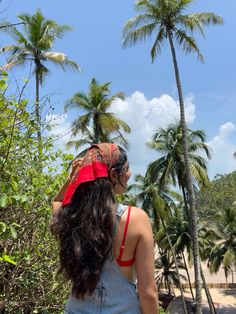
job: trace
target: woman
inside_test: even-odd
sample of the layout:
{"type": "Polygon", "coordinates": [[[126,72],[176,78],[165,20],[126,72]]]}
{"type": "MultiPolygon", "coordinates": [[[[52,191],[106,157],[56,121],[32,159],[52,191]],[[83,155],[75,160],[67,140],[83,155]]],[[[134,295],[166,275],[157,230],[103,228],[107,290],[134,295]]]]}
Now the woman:
{"type": "Polygon", "coordinates": [[[60,270],[72,284],[72,291],[65,308],[65,313],[72,314],[91,314],[95,313],[114,314],[158,314],[158,304],[156,286],[154,278],[153,236],[151,226],[148,217],[144,211],[139,208],[121,205],[116,203],[114,195],[124,193],[131,174],[129,168],[127,157],[123,149],[114,144],[102,143],[93,146],[88,150],[83,159],[74,163],[70,178],[56,196],[53,203],[54,215],[52,230],[59,242],[60,248],[60,270]],[[137,291],[134,283],[134,276],[135,272],[137,277],[137,291]]]}

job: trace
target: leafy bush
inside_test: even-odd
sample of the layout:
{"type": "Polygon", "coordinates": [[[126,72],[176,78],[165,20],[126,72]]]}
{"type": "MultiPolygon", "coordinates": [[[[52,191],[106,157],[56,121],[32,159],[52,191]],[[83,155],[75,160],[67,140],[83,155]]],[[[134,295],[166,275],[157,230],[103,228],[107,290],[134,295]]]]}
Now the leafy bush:
{"type": "Polygon", "coordinates": [[[35,118],[27,110],[28,101],[24,99],[15,99],[9,96],[5,96],[7,87],[7,76],[3,73],[0,83],[0,214],[0,299],[6,301],[6,313],[60,313],[63,309],[63,303],[69,293],[68,286],[56,277],[58,262],[58,254],[56,241],[52,238],[49,228],[49,223],[51,215],[51,201],[67,175],[66,166],[73,157],[54,150],[52,139],[46,138],[42,139],[43,155],[40,161],[38,155],[38,144],[35,134],[35,118]],[[57,173],[60,166],[60,174],[57,173]]]}

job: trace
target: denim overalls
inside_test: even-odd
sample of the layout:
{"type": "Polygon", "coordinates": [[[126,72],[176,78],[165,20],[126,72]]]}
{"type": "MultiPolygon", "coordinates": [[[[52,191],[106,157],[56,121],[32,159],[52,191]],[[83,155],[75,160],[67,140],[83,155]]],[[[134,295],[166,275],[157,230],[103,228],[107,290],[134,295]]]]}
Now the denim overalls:
{"type": "MultiPolygon", "coordinates": [[[[138,297],[134,283],[128,280],[121,272],[115,260],[109,258],[105,263],[101,274],[100,279],[95,290],[92,295],[87,297],[83,301],[82,299],[78,299],[70,295],[65,308],[65,314],[141,314],[141,311],[138,297]]],[[[116,217],[118,222],[126,207],[120,204],[119,204],[116,210],[116,217]]]]}

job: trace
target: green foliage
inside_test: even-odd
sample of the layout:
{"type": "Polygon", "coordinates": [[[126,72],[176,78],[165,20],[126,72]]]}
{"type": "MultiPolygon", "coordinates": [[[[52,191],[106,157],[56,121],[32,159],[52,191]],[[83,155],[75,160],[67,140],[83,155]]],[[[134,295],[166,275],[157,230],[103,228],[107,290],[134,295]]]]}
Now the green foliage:
{"type": "Polygon", "coordinates": [[[160,220],[165,219],[169,216],[172,205],[175,206],[174,202],[176,194],[175,197],[169,187],[164,187],[160,185],[159,178],[155,179],[150,175],[149,166],[146,173],[145,176],[138,174],[135,177],[136,183],[131,185],[131,189],[135,190],[136,194],[135,198],[137,203],[140,203],[142,208],[144,209],[149,216],[153,222],[153,230],[159,230],[160,226],[160,220]]]}
{"type": "Polygon", "coordinates": [[[197,204],[199,212],[203,215],[207,212],[214,213],[219,212],[226,208],[230,208],[236,200],[236,188],[235,190],[236,182],[236,171],[226,175],[217,175],[211,183],[207,189],[201,192],[197,193],[197,204]]]}
{"type": "Polygon", "coordinates": [[[113,142],[121,145],[127,148],[128,144],[121,132],[123,131],[127,133],[131,131],[128,125],[124,121],[120,119],[113,113],[108,111],[113,101],[120,99],[123,100],[125,96],[121,91],[111,96],[110,88],[111,82],[100,84],[94,77],[90,84],[88,93],[80,92],[76,93],[66,104],[65,109],[72,109],[72,108],[82,110],[84,113],[74,120],[72,124],[72,135],[75,136],[80,132],[84,136],[80,139],[67,142],[68,147],[74,147],[77,149],[84,145],[90,145],[101,142],[113,142]]]}
{"type": "Polygon", "coordinates": [[[151,51],[151,57],[153,62],[157,55],[161,53],[164,42],[170,37],[176,41],[176,42],[183,50],[187,54],[192,52],[197,53],[199,59],[203,62],[203,57],[193,36],[194,31],[199,31],[204,37],[204,26],[212,25],[223,24],[223,19],[219,16],[213,13],[198,13],[186,14],[185,11],[188,6],[193,0],[185,1],[187,0],[173,0],[169,1],[163,0],[140,0],[135,3],[135,8],[138,13],[137,15],[126,22],[123,35],[123,46],[132,46],[139,42],[144,41],[154,35],[154,42],[151,51]]]}
{"type": "MultiPolygon", "coordinates": [[[[179,287],[179,279],[186,280],[185,276],[177,273],[174,259],[170,251],[164,251],[160,250],[159,252],[160,256],[155,260],[155,268],[157,272],[156,278],[156,282],[159,290],[164,287],[169,294],[173,294],[174,296],[174,292],[172,286],[173,284],[178,287],[179,287]]],[[[181,258],[177,256],[177,265],[179,269],[185,269],[185,267],[181,261],[181,258]]]]}
{"type": "Polygon", "coordinates": [[[34,15],[24,14],[18,16],[20,22],[24,25],[21,33],[15,26],[1,28],[1,30],[7,33],[15,42],[15,44],[5,46],[1,51],[5,53],[11,53],[8,62],[9,63],[2,67],[6,70],[15,66],[23,65],[29,62],[30,64],[33,60],[35,66],[34,73],[37,73],[40,84],[42,84],[45,76],[47,76],[50,72],[45,63],[47,62],[51,62],[60,67],[64,70],[68,67],[75,70],[79,70],[79,66],[76,62],[69,60],[65,54],[61,52],[50,51],[52,48],[56,40],[62,38],[66,31],[70,31],[71,27],[64,25],[59,25],[53,20],[45,19],[39,8],[34,15]]]}
{"type": "Polygon", "coordinates": [[[198,193],[197,196],[197,206],[201,220],[211,221],[211,224],[206,226],[206,232],[208,232],[208,237],[204,236],[209,240],[205,244],[206,248],[205,248],[208,264],[210,271],[216,273],[222,265],[224,267],[226,279],[233,272],[236,266],[236,205],[235,207],[236,193],[235,189],[236,181],[236,171],[226,175],[217,175],[206,190],[198,193]]]}
{"type": "MultiPolygon", "coordinates": [[[[172,182],[174,185],[178,185],[182,189],[186,189],[186,170],[184,158],[184,152],[182,143],[183,139],[182,131],[180,123],[171,124],[166,128],[159,128],[153,136],[152,141],[148,142],[147,146],[161,154],[163,156],[152,163],[149,170],[152,177],[159,177],[160,183],[164,187],[168,182],[172,182]]],[[[202,188],[206,187],[209,181],[207,173],[207,167],[205,158],[200,155],[200,151],[204,152],[209,159],[210,157],[210,150],[208,146],[205,142],[205,132],[201,130],[195,130],[187,129],[187,137],[189,156],[189,160],[192,176],[195,186],[202,188]]]]}
{"type": "Polygon", "coordinates": [[[68,174],[66,168],[72,157],[54,149],[51,139],[43,139],[43,156],[42,160],[43,172],[38,164],[38,143],[35,134],[35,118],[27,110],[27,100],[6,96],[7,82],[7,77],[4,72],[0,82],[0,203],[0,283],[0,299],[6,300],[6,309],[8,313],[61,313],[63,308],[63,303],[68,293],[68,286],[60,281],[56,275],[58,264],[58,258],[57,245],[50,233],[49,226],[51,215],[51,201],[68,174]],[[58,167],[62,170],[58,175],[58,167]]]}
{"type": "Polygon", "coordinates": [[[159,314],[165,314],[166,313],[164,309],[160,306],[159,307],[159,314]]]}

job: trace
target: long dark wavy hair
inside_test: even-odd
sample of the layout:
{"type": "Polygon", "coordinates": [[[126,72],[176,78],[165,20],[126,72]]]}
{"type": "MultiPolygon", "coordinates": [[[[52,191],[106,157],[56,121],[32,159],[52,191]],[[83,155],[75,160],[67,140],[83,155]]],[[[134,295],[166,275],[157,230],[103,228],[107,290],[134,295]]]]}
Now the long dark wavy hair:
{"type": "MultiPolygon", "coordinates": [[[[63,274],[67,280],[71,281],[72,285],[72,294],[78,298],[84,298],[84,296],[92,294],[99,280],[103,266],[106,260],[112,253],[112,248],[115,224],[115,210],[116,202],[114,196],[112,183],[109,178],[97,178],[96,180],[80,184],[77,188],[70,203],[60,208],[56,216],[51,225],[51,231],[55,236],[59,243],[59,253],[60,263],[59,274],[63,274]]],[[[110,168],[114,168],[119,176],[121,175],[127,158],[125,151],[119,147],[121,153],[118,161],[110,168]]]]}

